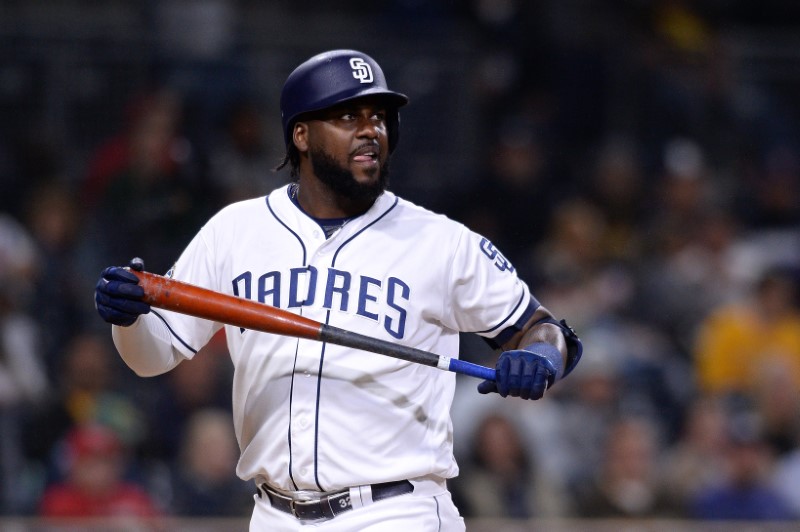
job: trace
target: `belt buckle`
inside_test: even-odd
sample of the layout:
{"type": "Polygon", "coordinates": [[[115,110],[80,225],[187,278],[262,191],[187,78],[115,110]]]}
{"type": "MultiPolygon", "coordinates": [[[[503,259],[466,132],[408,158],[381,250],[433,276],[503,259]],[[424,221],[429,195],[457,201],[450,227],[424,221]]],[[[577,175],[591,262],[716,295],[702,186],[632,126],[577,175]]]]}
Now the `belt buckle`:
{"type": "Polygon", "coordinates": [[[315,521],[327,518],[323,515],[311,517],[308,515],[301,515],[302,512],[298,512],[298,508],[312,508],[316,505],[319,506],[322,500],[321,498],[304,500],[298,500],[290,497],[289,508],[292,516],[300,520],[304,520],[315,521]]]}
{"type": "Polygon", "coordinates": [[[291,513],[295,518],[299,518],[299,517],[297,513],[297,502],[294,498],[289,498],[289,508],[291,513]]]}

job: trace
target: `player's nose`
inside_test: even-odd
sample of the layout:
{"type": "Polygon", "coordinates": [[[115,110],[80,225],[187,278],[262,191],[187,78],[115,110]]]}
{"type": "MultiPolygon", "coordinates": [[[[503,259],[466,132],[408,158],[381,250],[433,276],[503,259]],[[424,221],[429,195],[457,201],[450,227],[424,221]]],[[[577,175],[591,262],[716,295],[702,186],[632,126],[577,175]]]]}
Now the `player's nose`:
{"type": "Polygon", "coordinates": [[[360,138],[374,139],[379,137],[383,131],[382,123],[373,120],[368,118],[361,118],[358,122],[357,136],[360,138]]]}

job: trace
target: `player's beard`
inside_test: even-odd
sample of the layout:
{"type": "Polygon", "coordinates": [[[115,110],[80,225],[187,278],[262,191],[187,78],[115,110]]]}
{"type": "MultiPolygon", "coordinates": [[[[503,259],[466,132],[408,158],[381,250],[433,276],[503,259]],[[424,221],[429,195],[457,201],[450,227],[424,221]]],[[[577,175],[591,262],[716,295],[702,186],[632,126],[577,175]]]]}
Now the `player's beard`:
{"type": "Polygon", "coordinates": [[[330,155],[322,149],[310,148],[309,157],[314,173],[318,179],[328,186],[334,193],[354,201],[372,204],[388,187],[389,179],[389,162],[388,157],[378,169],[378,179],[369,183],[362,183],[356,180],[352,172],[340,164],[330,155]]]}

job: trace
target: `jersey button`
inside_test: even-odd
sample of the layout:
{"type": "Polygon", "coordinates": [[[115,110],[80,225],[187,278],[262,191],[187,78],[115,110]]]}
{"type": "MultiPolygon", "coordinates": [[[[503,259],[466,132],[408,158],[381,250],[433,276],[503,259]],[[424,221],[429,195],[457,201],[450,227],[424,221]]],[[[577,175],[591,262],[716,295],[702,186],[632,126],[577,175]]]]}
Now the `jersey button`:
{"type": "Polygon", "coordinates": [[[315,238],[320,238],[320,231],[316,230],[314,230],[313,233],[312,233],[315,238]]]}

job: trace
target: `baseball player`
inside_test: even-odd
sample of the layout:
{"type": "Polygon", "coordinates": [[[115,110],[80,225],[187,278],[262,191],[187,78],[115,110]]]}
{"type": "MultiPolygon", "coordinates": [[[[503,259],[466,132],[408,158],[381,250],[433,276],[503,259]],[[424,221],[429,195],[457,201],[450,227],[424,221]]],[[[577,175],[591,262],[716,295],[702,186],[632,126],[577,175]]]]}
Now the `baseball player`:
{"type": "MultiPolygon", "coordinates": [[[[352,50],[334,50],[310,58],[291,72],[282,89],[281,113],[287,151],[282,166],[289,165],[293,182],[264,196],[226,206],[202,227],[167,275],[189,283],[289,310],[329,325],[436,353],[457,356],[459,331],[475,332],[500,349],[496,381],[479,382],[477,391],[536,400],[575,367],[581,355],[581,342],[564,321],[558,321],[537,301],[506,258],[486,239],[456,222],[404,200],[387,190],[389,159],[399,139],[399,110],[409,99],[388,89],[381,67],[367,54],[352,50]]],[[[453,373],[331,344],[256,332],[149,307],[135,276],[120,266],[104,269],[95,290],[97,311],[112,327],[113,340],[124,361],[140,376],[159,375],[190,359],[222,327],[233,363],[233,421],[241,452],[236,474],[256,484],[251,531],[462,531],[465,527],[445,484],[459,472],[452,453],[450,409],[456,380],[453,373]]]]}

